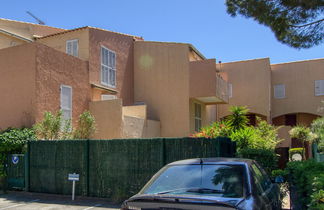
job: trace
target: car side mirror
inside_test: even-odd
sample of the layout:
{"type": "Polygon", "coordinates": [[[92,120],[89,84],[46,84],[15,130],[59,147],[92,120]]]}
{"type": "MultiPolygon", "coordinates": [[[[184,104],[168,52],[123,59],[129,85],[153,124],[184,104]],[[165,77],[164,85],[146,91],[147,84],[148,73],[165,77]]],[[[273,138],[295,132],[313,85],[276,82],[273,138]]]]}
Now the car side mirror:
{"type": "Polygon", "coordinates": [[[283,177],[279,175],[280,176],[276,176],[274,179],[274,183],[275,183],[279,184],[284,183],[284,178],[283,177]]]}

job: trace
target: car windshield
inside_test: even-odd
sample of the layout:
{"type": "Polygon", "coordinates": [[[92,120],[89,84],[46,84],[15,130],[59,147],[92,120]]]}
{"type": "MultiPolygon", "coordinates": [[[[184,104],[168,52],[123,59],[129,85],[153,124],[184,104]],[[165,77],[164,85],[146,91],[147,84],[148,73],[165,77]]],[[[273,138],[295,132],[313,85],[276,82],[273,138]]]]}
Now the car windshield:
{"type": "Polygon", "coordinates": [[[222,197],[238,198],[243,197],[244,187],[244,167],[240,165],[172,165],[166,167],[159,175],[149,182],[140,193],[147,194],[200,194],[222,197]]]}

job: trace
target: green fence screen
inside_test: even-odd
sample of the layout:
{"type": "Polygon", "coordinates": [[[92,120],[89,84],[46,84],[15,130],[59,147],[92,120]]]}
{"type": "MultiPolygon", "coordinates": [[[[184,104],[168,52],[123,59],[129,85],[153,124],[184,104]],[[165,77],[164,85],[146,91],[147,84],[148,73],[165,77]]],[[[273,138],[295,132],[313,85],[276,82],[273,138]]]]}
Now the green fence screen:
{"type": "Polygon", "coordinates": [[[105,197],[112,201],[121,201],[138,192],[151,177],[162,167],[166,164],[177,160],[201,157],[233,157],[235,152],[235,144],[226,138],[207,139],[203,138],[157,138],[155,139],[127,139],[105,140],[71,140],[49,141],[29,141],[28,146],[29,164],[28,189],[32,192],[38,192],[62,194],[71,194],[72,184],[67,178],[69,173],[76,173],[80,174],[80,181],[76,183],[76,195],[99,197],[105,197]]]}

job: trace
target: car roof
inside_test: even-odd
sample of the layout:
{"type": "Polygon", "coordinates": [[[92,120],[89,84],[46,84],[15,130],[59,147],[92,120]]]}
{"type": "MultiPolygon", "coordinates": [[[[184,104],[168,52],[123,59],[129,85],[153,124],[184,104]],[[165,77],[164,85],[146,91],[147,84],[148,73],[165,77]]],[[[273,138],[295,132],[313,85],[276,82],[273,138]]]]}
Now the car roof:
{"type": "Polygon", "coordinates": [[[250,159],[236,158],[230,158],[219,157],[215,158],[203,158],[187,159],[173,162],[168,164],[169,165],[178,165],[195,164],[245,164],[250,165],[255,162],[254,161],[250,159]]]}

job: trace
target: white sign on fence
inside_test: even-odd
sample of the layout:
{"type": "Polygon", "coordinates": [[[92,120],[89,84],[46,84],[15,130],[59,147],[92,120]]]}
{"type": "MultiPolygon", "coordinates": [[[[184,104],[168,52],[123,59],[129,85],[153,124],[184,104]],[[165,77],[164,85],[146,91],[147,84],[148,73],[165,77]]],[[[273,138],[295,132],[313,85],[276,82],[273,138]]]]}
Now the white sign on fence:
{"type": "Polygon", "coordinates": [[[68,179],[69,181],[73,181],[72,188],[72,200],[74,200],[75,196],[75,182],[78,181],[79,181],[79,174],[74,173],[72,174],[68,174],[68,179]]]}
{"type": "Polygon", "coordinates": [[[79,181],[79,174],[74,173],[72,174],[68,174],[68,180],[71,181],[79,181]]]}

